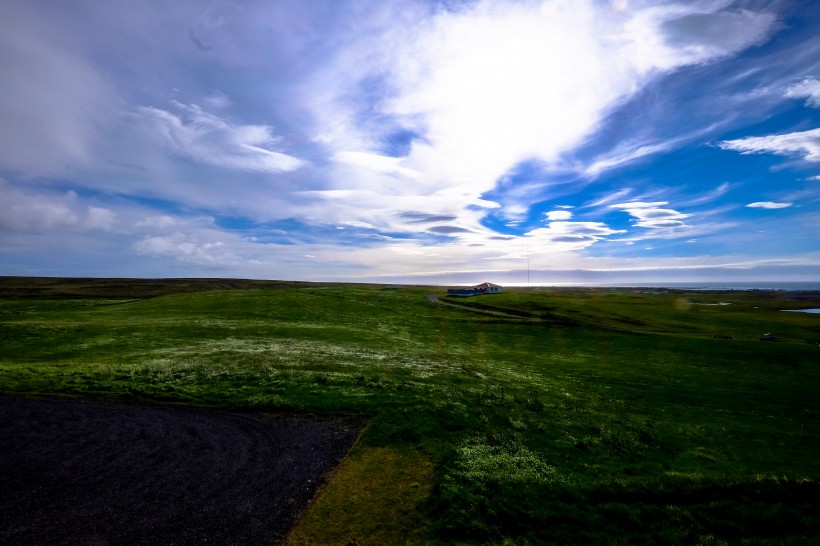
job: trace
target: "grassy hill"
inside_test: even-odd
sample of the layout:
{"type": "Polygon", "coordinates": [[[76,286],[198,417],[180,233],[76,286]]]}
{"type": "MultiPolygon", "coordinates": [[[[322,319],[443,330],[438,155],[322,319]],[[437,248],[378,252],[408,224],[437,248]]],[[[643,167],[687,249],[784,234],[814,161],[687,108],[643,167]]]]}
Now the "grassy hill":
{"type": "Polygon", "coordinates": [[[373,420],[355,451],[336,473],[290,539],[291,543],[559,543],[794,544],[820,539],[820,316],[779,310],[820,306],[818,295],[769,292],[690,293],[658,290],[526,289],[460,300],[460,304],[500,310],[520,318],[480,314],[427,301],[432,289],[303,284],[261,287],[223,281],[197,292],[187,280],[136,289],[129,281],[48,282],[32,299],[21,280],[0,302],[0,391],[178,403],[271,412],[286,411],[367,415],[373,420]],[[778,342],[758,341],[764,332],[775,333],[778,342]]]}

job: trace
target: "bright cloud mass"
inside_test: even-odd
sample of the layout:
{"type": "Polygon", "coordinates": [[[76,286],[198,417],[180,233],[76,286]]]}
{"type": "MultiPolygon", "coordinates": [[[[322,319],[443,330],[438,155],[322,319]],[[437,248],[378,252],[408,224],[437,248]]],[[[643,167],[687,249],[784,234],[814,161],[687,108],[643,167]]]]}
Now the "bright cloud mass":
{"type": "Polygon", "coordinates": [[[735,277],[739,260],[761,278],[818,279],[818,232],[801,228],[820,216],[820,186],[813,181],[820,156],[820,32],[820,8],[789,0],[768,4],[739,2],[545,0],[393,2],[358,0],[271,3],[258,0],[209,7],[195,1],[36,3],[12,0],[0,6],[0,66],[5,74],[0,95],[0,251],[5,275],[204,276],[402,282],[587,282],[592,271],[600,282],[651,278],[680,281],[735,277]]]}

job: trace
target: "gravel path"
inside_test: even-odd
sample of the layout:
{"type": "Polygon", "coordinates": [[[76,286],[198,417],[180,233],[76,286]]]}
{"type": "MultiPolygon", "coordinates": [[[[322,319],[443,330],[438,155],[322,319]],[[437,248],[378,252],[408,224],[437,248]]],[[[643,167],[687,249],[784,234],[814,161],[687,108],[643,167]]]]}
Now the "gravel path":
{"type": "Polygon", "coordinates": [[[427,299],[432,302],[451,307],[476,313],[509,318],[521,319],[522,316],[512,314],[498,311],[487,310],[460,304],[448,301],[441,300],[439,295],[435,294],[427,295],[427,299]]]}
{"type": "Polygon", "coordinates": [[[267,544],[282,538],[312,496],[323,475],[345,456],[365,423],[359,419],[311,419],[293,416],[264,417],[260,415],[142,405],[0,396],[0,544],[95,544],[176,545],[199,544],[267,544]]]}

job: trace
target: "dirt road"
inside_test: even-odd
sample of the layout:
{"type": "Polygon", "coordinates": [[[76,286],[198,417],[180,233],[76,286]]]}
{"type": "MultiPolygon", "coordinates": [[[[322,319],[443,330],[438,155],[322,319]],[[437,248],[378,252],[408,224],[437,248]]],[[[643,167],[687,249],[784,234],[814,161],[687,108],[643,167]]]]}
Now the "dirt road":
{"type": "Polygon", "coordinates": [[[522,316],[509,313],[505,313],[500,311],[495,311],[482,309],[465,305],[459,305],[458,303],[441,300],[439,295],[433,294],[427,296],[427,299],[432,302],[451,307],[476,313],[508,318],[522,319],[522,316]]]}

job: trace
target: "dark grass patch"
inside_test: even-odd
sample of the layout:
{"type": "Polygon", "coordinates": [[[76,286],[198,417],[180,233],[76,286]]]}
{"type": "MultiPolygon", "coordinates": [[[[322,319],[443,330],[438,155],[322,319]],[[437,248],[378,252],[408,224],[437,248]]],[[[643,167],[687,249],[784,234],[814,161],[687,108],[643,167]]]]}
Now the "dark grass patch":
{"type": "Polygon", "coordinates": [[[318,419],[285,415],[271,416],[142,405],[0,396],[0,533],[0,543],[7,544],[215,544],[265,544],[282,538],[330,469],[344,457],[358,436],[364,421],[350,418],[318,419]]]}

